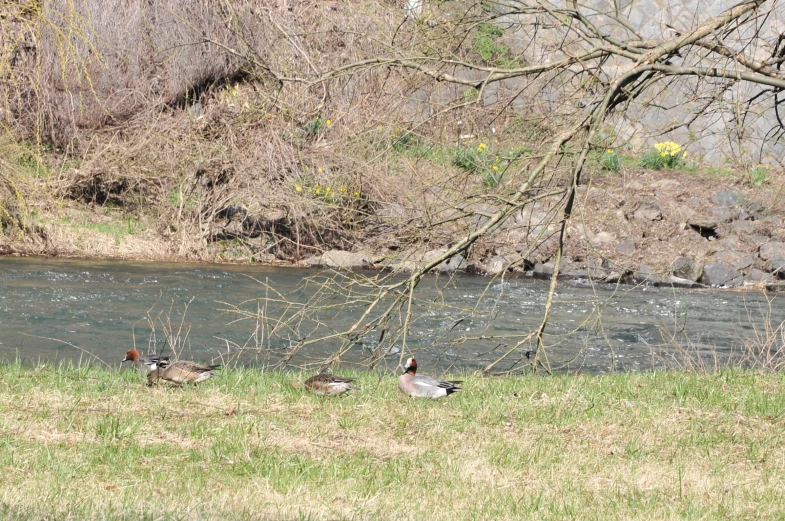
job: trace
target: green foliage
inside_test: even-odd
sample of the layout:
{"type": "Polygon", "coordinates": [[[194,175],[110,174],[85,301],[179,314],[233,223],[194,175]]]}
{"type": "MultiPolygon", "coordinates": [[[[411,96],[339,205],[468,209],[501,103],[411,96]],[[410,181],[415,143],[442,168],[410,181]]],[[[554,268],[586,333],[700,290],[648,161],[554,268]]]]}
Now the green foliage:
{"type": "Polygon", "coordinates": [[[753,186],[761,186],[768,180],[770,171],[772,170],[772,167],[765,165],[758,164],[755,168],[750,171],[749,176],[749,183],[753,186]]]}
{"type": "Polygon", "coordinates": [[[498,43],[497,40],[503,36],[503,32],[498,26],[488,23],[483,23],[478,26],[473,42],[473,49],[481,58],[486,63],[505,69],[511,69],[521,67],[519,63],[512,53],[509,47],[498,43]]]}
{"type": "Polygon", "coordinates": [[[457,147],[454,151],[452,164],[468,172],[475,172],[479,173],[484,185],[489,188],[496,188],[503,180],[504,170],[501,157],[490,151],[484,143],[480,143],[476,148],[472,147],[457,147]]]}
{"type": "Polygon", "coordinates": [[[479,147],[475,148],[462,146],[456,148],[454,152],[452,164],[468,172],[475,171],[481,168],[484,163],[483,153],[484,151],[484,147],[479,147]]]}
{"type": "Polygon", "coordinates": [[[684,167],[687,154],[680,145],[674,142],[665,142],[655,144],[655,150],[645,152],[640,162],[640,166],[649,169],[657,169],[666,168],[671,169],[684,167]]]}
{"type": "Polygon", "coordinates": [[[664,161],[662,157],[658,152],[654,151],[646,151],[640,161],[639,165],[644,168],[658,170],[664,168],[664,161]]]}
{"type": "Polygon", "coordinates": [[[621,162],[619,157],[615,151],[610,149],[607,149],[600,158],[600,164],[603,170],[611,172],[616,172],[620,171],[621,167],[621,162]]]}
{"type": "Polygon", "coordinates": [[[307,122],[303,127],[305,133],[307,138],[312,139],[316,138],[324,132],[328,128],[332,125],[332,121],[329,119],[325,119],[321,114],[314,119],[307,122]]]}
{"type": "Polygon", "coordinates": [[[418,137],[413,133],[404,129],[396,129],[392,134],[392,148],[396,151],[401,152],[405,150],[410,149],[418,144],[418,137]]]}
{"type": "MultiPolygon", "coordinates": [[[[116,245],[119,245],[121,241],[125,236],[134,234],[144,230],[144,226],[136,216],[130,215],[122,222],[104,222],[98,223],[83,221],[79,227],[108,235],[113,237],[116,245]]],[[[64,222],[68,222],[67,218],[63,218],[64,222]]]]}

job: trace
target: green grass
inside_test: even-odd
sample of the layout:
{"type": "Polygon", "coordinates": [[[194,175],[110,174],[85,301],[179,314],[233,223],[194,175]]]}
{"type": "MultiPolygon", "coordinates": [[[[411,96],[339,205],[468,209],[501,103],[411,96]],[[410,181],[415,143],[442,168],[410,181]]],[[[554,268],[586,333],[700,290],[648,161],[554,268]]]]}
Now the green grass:
{"type": "Polygon", "coordinates": [[[490,65],[494,65],[503,69],[511,69],[520,67],[520,64],[513,54],[508,46],[498,43],[498,41],[504,34],[501,28],[493,24],[487,23],[481,23],[477,28],[472,45],[473,49],[480,57],[485,62],[490,65]]]}
{"type": "Polygon", "coordinates": [[[360,375],[361,391],[331,400],[312,396],[290,386],[291,375],[246,369],[229,371],[197,388],[144,387],[141,374],[85,367],[31,369],[8,363],[0,368],[0,517],[11,519],[518,519],[711,519],[774,518],[784,511],[785,439],[782,426],[784,384],[783,375],[730,371],[709,375],[676,372],[545,378],[487,379],[464,375],[466,391],[439,401],[413,401],[398,392],[393,376],[360,375]]]}
{"type": "Polygon", "coordinates": [[[113,237],[116,245],[119,245],[123,238],[128,235],[132,235],[142,230],[143,227],[137,218],[133,216],[128,216],[124,222],[100,222],[98,223],[85,221],[78,225],[74,226],[98,232],[113,237]]]}

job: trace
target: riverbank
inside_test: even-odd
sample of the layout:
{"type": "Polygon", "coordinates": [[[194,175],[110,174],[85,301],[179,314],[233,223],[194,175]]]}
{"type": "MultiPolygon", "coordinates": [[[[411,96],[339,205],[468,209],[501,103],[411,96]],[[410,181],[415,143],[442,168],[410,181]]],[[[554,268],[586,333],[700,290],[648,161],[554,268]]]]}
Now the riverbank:
{"type": "Polygon", "coordinates": [[[785,510],[781,493],[785,461],[781,398],[785,385],[781,375],[732,370],[710,375],[679,372],[543,378],[483,379],[464,374],[465,391],[441,401],[412,401],[399,393],[393,376],[359,375],[361,391],[336,399],[321,399],[291,387],[292,375],[233,369],[197,388],[144,387],[141,374],[92,368],[21,367],[13,363],[0,365],[0,517],[11,519],[182,519],[479,519],[500,518],[597,519],[770,518],[785,510]]]}
{"type": "MultiPolygon", "coordinates": [[[[782,177],[774,174],[767,186],[749,186],[730,177],[698,172],[640,169],[621,174],[589,172],[587,183],[578,188],[578,206],[567,231],[561,277],[612,283],[622,282],[684,287],[747,287],[780,290],[785,286],[785,204],[780,196],[782,177]]],[[[75,201],[55,206],[47,204],[35,211],[24,232],[0,234],[0,255],[273,265],[413,271],[443,254],[446,247],[479,223],[466,216],[438,235],[416,238],[393,232],[400,221],[421,219],[418,210],[377,200],[375,224],[354,230],[354,243],[340,249],[326,242],[301,249],[280,247],[280,241],[286,242],[285,222],[275,231],[276,216],[264,213],[252,216],[242,204],[221,208],[216,212],[223,215],[210,227],[209,240],[202,240],[205,231],[187,224],[175,234],[161,214],[138,212],[75,201]]],[[[436,271],[551,278],[558,229],[560,197],[550,197],[524,209],[483,238],[470,251],[441,264],[436,271]]],[[[319,212],[319,201],[306,202],[310,212],[319,212]]],[[[295,192],[287,204],[299,204],[295,192]]],[[[485,206],[485,215],[498,208],[485,206]]]]}

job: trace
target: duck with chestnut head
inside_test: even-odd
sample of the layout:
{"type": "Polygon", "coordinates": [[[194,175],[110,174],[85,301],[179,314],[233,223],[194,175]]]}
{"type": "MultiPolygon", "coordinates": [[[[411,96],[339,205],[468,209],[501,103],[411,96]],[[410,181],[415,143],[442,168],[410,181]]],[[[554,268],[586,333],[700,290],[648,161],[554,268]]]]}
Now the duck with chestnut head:
{"type": "Polygon", "coordinates": [[[126,352],[125,357],[122,361],[122,363],[131,362],[134,367],[140,368],[145,367],[148,372],[154,370],[159,367],[166,367],[169,363],[169,356],[162,356],[156,353],[142,354],[134,348],[126,352]]]}
{"type": "Polygon", "coordinates": [[[457,384],[463,383],[459,381],[446,381],[438,379],[428,375],[421,374],[417,374],[417,361],[413,358],[409,358],[404,366],[404,373],[400,376],[398,381],[399,389],[404,393],[413,398],[425,398],[436,399],[445,397],[455,392],[463,391],[457,384]]]}

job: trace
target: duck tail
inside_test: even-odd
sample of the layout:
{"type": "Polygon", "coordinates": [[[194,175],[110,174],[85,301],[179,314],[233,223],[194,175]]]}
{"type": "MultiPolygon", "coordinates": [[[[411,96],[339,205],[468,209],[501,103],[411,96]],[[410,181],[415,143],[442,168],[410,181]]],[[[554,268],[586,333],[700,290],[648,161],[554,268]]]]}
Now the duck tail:
{"type": "MultiPolygon", "coordinates": [[[[463,390],[462,388],[456,385],[447,389],[446,390],[446,394],[449,395],[455,392],[462,392],[463,390]]],[[[456,382],[450,382],[453,383],[458,383],[456,382]]]]}

